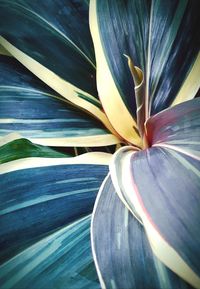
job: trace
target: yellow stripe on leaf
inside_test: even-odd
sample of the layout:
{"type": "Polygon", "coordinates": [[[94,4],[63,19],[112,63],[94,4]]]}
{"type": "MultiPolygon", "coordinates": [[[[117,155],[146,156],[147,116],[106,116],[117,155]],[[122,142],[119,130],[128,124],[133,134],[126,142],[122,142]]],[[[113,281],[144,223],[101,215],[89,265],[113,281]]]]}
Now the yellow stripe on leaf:
{"type": "Polygon", "coordinates": [[[173,106],[188,100],[190,100],[194,98],[200,87],[200,51],[187,77],[179,91],[176,97],[172,103],[171,106],[173,106]]]}
{"type": "Polygon", "coordinates": [[[101,101],[104,109],[112,125],[119,135],[127,141],[138,146],[141,146],[141,140],[139,136],[135,130],[137,126],[136,122],[130,114],[121,98],[120,94],[117,88],[108,65],[102,46],[98,24],[97,13],[96,0],[92,0],[90,3],[90,10],[89,14],[90,18],[89,20],[90,24],[90,28],[93,40],[95,51],[97,67],[97,88],[99,95],[101,101]]]}
{"type": "Polygon", "coordinates": [[[53,72],[45,67],[35,60],[21,51],[10,43],[4,38],[0,36],[0,44],[20,62],[28,69],[49,86],[61,95],[70,102],[93,115],[103,123],[107,129],[113,133],[115,133],[107,117],[103,111],[92,103],[78,96],[78,93],[82,94],[93,101],[100,102],[94,98],[94,97],[78,88],[66,81],[61,78],[53,72]]]}

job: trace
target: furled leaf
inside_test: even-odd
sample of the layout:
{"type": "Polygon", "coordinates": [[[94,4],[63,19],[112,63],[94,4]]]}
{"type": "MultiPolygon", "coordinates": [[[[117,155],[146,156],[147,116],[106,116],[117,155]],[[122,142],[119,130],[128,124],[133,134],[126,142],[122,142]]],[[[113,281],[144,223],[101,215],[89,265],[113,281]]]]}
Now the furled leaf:
{"type": "Polygon", "coordinates": [[[82,283],[82,288],[98,288],[95,270],[91,259],[89,236],[90,216],[94,202],[101,183],[108,171],[107,166],[108,162],[97,153],[91,153],[73,158],[42,158],[34,157],[16,160],[0,165],[0,185],[1,189],[0,222],[1,226],[0,239],[1,250],[0,255],[1,264],[0,271],[1,288],[55,288],[55,283],[58,288],[75,288],[82,283]]]}
{"type": "Polygon", "coordinates": [[[90,14],[91,30],[95,48],[97,67],[97,86],[102,104],[114,127],[123,137],[133,143],[135,142],[131,138],[134,134],[133,126],[136,127],[134,120],[131,121],[130,115],[124,110],[123,101],[132,116],[136,118],[136,107],[133,80],[126,59],[123,55],[128,55],[133,62],[135,66],[142,69],[144,76],[144,81],[145,113],[147,118],[149,114],[154,114],[170,106],[195,97],[199,87],[200,60],[199,49],[200,38],[199,37],[199,5],[198,1],[177,0],[175,1],[163,1],[159,0],[151,1],[144,0],[116,1],[103,0],[103,1],[92,0],[90,14]],[[123,118],[119,123],[117,111],[123,112],[123,118]],[[103,85],[109,77],[109,87],[103,85]]]}
{"type": "Polygon", "coordinates": [[[200,161],[199,154],[200,136],[199,131],[200,121],[199,117],[200,105],[199,99],[195,99],[166,110],[149,119],[147,123],[147,134],[152,146],[144,151],[134,151],[127,147],[118,152],[111,168],[114,183],[118,192],[121,187],[119,196],[135,216],[139,218],[144,225],[152,248],[154,252],[166,265],[197,289],[200,285],[200,257],[199,253],[200,239],[199,229],[200,207],[199,197],[200,187],[200,161]]]}
{"type": "MultiPolygon", "coordinates": [[[[114,80],[113,75],[108,63],[107,57],[102,39],[99,22],[99,10],[98,8],[99,2],[95,1],[90,1],[90,28],[94,44],[96,58],[97,64],[97,87],[100,99],[104,109],[112,125],[121,137],[128,141],[128,142],[133,143],[138,146],[140,146],[141,142],[137,128],[136,122],[131,115],[128,110],[122,98],[114,80]],[[120,122],[119,119],[119,111],[120,113],[120,122]],[[109,85],[105,85],[105,83],[109,83],[109,85]]],[[[113,50],[112,44],[113,36],[114,35],[110,35],[109,42],[112,45],[109,47],[109,51],[113,50]]],[[[109,24],[107,27],[107,36],[109,30],[111,27],[109,24]]],[[[126,74],[121,77],[126,78],[126,74]]],[[[116,65],[116,71],[118,68],[116,65]]],[[[115,58],[116,53],[113,57],[115,58]]],[[[129,87],[129,88],[131,92],[130,85],[129,87]]],[[[124,52],[122,50],[122,55],[124,52]]],[[[134,93],[133,96],[134,99],[134,93]]]]}
{"type": "Polygon", "coordinates": [[[101,284],[102,288],[112,289],[112,288],[135,289],[133,288],[141,289],[145,288],[154,289],[159,289],[190,288],[190,286],[182,280],[155,257],[148,242],[143,226],[129,213],[127,208],[123,204],[118,197],[116,193],[110,177],[110,175],[104,182],[99,192],[95,206],[92,219],[92,244],[95,263],[101,284]]]}
{"type": "Polygon", "coordinates": [[[31,139],[36,143],[54,146],[99,146],[110,145],[118,142],[116,137],[107,131],[99,121],[74,107],[65,101],[39,80],[14,59],[6,56],[0,56],[0,135],[4,135],[17,130],[23,137],[31,139]]]}

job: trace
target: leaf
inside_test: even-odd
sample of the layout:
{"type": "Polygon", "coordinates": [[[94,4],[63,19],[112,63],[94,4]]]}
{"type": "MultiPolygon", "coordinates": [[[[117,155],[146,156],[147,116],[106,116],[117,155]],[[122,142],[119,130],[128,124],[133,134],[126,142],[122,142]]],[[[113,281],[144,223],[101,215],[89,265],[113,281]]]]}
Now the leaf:
{"type": "Polygon", "coordinates": [[[83,288],[98,288],[98,285],[90,251],[89,232],[90,216],[96,196],[101,183],[108,171],[105,159],[98,157],[101,153],[90,153],[74,158],[42,158],[34,157],[16,160],[0,165],[0,187],[1,192],[0,199],[0,222],[1,226],[0,239],[1,250],[0,255],[1,264],[0,271],[0,277],[2,288],[55,288],[55,283],[58,288],[76,288],[82,283],[83,288]]]}
{"type": "Polygon", "coordinates": [[[70,157],[70,155],[67,155],[63,153],[60,153],[48,147],[37,145],[32,143],[28,140],[24,139],[20,138],[22,139],[17,139],[10,142],[0,147],[0,164],[3,163],[23,158],[30,157],[40,157],[63,158],[70,157]]]}
{"type": "Polygon", "coordinates": [[[0,55],[4,55],[12,57],[11,53],[10,55],[9,53],[4,47],[0,45],[0,55]]]}
{"type": "Polygon", "coordinates": [[[143,226],[129,213],[127,208],[123,204],[118,197],[109,175],[104,182],[98,194],[92,217],[92,246],[94,259],[100,281],[102,288],[107,288],[140,289],[147,288],[151,289],[190,288],[191,287],[165,266],[154,256],[146,236],[143,226]]]}
{"type": "Polygon", "coordinates": [[[95,76],[95,68],[93,62],[93,49],[88,26],[88,3],[81,1],[67,1],[63,0],[58,2],[52,0],[47,3],[34,2],[30,1],[6,1],[0,2],[0,36],[0,44],[32,72],[44,82],[68,100],[74,104],[94,115],[104,123],[107,128],[113,130],[105,114],[100,107],[102,106],[97,98],[95,76]],[[81,29],[79,23],[82,22],[81,29]]]}
{"type": "Polygon", "coordinates": [[[83,1],[68,1],[62,0],[56,2],[52,0],[47,3],[40,3],[40,1],[11,1],[3,0],[0,5],[1,9],[1,28],[0,30],[3,37],[4,37],[15,46],[58,75],[67,81],[87,92],[95,96],[96,95],[95,78],[95,63],[92,42],[89,32],[88,19],[88,5],[83,1]],[[82,24],[80,27],[80,21],[82,24]]]}
{"type": "MultiPolygon", "coordinates": [[[[99,24],[99,16],[98,14],[99,10],[97,1],[90,1],[90,28],[94,44],[97,66],[97,87],[100,99],[104,109],[112,125],[119,135],[127,141],[137,146],[141,146],[141,140],[138,132],[136,123],[126,106],[121,98],[119,88],[116,84],[113,73],[109,66],[107,55],[105,51],[104,42],[102,41],[101,28],[99,24]],[[119,111],[121,116],[119,122],[119,111]],[[109,85],[105,85],[105,83],[109,83],[109,85]]],[[[108,41],[112,46],[112,41],[113,37],[110,37],[108,41]]],[[[127,78],[125,74],[123,74],[123,78],[127,78]]],[[[109,50],[114,48],[110,46],[109,50]]],[[[121,51],[122,55],[125,51],[121,51]]],[[[106,29],[109,27],[108,25],[106,29]]],[[[116,66],[116,70],[118,69],[116,66]]]]}
{"type": "Polygon", "coordinates": [[[75,157],[83,154],[91,157],[92,162],[92,155],[94,158],[94,162],[98,159],[105,159],[105,163],[107,164],[111,158],[111,154],[113,154],[118,148],[116,145],[103,147],[48,147],[35,144],[26,139],[22,138],[19,134],[13,133],[4,137],[0,137],[0,163],[2,163],[13,160],[26,157],[52,157],[57,158],[75,157]]]}
{"type": "MultiPolygon", "coordinates": [[[[136,118],[136,104],[134,98],[134,87],[132,77],[126,60],[124,54],[128,55],[133,61],[135,66],[141,68],[144,74],[146,89],[145,95],[146,101],[146,116],[154,114],[172,105],[194,98],[200,86],[199,79],[200,68],[199,39],[199,16],[198,1],[177,0],[175,1],[163,1],[159,0],[151,1],[144,0],[140,1],[110,1],[106,0],[100,1],[92,0],[91,19],[96,19],[93,23],[94,27],[91,26],[97,61],[97,80],[100,97],[106,98],[102,101],[105,111],[107,106],[106,99],[111,96],[105,92],[101,86],[107,79],[107,74],[103,73],[104,69],[101,59],[103,57],[105,64],[115,86],[116,91],[115,101],[123,101],[131,114],[136,118]],[[97,32],[99,40],[97,45],[97,32]]],[[[112,101],[112,106],[114,102],[114,95],[112,101]]]]}
{"type": "Polygon", "coordinates": [[[135,216],[139,217],[144,226],[153,251],[158,258],[181,277],[196,288],[200,288],[200,276],[199,249],[200,242],[199,229],[199,220],[200,204],[199,200],[200,182],[200,167],[199,148],[200,140],[199,129],[200,121],[199,117],[200,105],[199,99],[195,99],[166,110],[151,118],[147,123],[147,134],[152,145],[151,147],[143,151],[136,152],[128,148],[124,148],[116,154],[114,162],[111,168],[111,172],[117,191],[121,188],[119,196],[135,216]],[[172,141],[173,145],[167,145],[172,141]]]}
{"type": "Polygon", "coordinates": [[[14,131],[18,131],[23,137],[28,138],[39,144],[55,146],[99,146],[110,145],[118,142],[116,137],[110,134],[99,121],[88,115],[84,112],[81,112],[65,101],[39,80],[20,64],[15,60],[9,57],[4,56],[0,56],[0,130],[0,135],[5,135],[14,131]]]}
{"type": "Polygon", "coordinates": [[[29,247],[1,266],[0,267],[0,278],[2,288],[18,288],[23,289],[27,288],[36,289],[43,289],[66,288],[89,288],[93,289],[100,288],[97,278],[95,269],[92,258],[90,244],[90,234],[89,230],[90,222],[90,216],[86,216],[60,229],[46,237],[32,246],[29,247]]]}
{"type": "Polygon", "coordinates": [[[164,111],[152,117],[147,121],[146,128],[147,132],[147,136],[149,143],[153,146],[170,145],[170,148],[178,149],[191,150],[196,150],[197,155],[200,143],[199,129],[200,121],[199,117],[200,105],[200,99],[197,98],[191,101],[188,101],[180,105],[178,105],[170,109],[164,111]]]}
{"type": "Polygon", "coordinates": [[[42,146],[35,145],[31,143],[24,139],[18,139],[14,141],[6,144],[1,147],[0,151],[3,155],[0,156],[1,163],[0,166],[0,175],[17,170],[20,170],[32,168],[53,166],[62,165],[75,165],[79,164],[104,165],[108,165],[111,160],[112,154],[103,152],[91,152],[83,153],[74,157],[68,155],[57,152],[50,148],[42,146]],[[19,144],[21,145],[23,141],[24,148],[24,153],[19,150],[19,144]]]}

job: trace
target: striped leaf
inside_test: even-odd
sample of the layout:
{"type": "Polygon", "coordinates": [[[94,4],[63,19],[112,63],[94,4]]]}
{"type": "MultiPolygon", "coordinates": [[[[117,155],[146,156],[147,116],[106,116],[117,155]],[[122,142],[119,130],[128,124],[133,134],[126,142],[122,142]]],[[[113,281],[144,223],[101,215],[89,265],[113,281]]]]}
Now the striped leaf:
{"type": "Polygon", "coordinates": [[[6,136],[0,138],[0,163],[8,162],[14,160],[22,158],[33,157],[45,157],[58,158],[75,157],[83,154],[92,155],[96,157],[101,156],[102,158],[106,158],[110,159],[112,154],[120,147],[115,145],[103,147],[49,147],[36,144],[22,137],[18,134],[13,133],[6,136]]]}
{"type": "Polygon", "coordinates": [[[101,183],[108,171],[107,165],[108,161],[96,152],[72,158],[45,158],[33,157],[11,161],[0,165],[0,187],[1,192],[0,219],[1,228],[0,241],[1,250],[0,255],[1,264],[0,271],[0,280],[2,288],[55,288],[55,283],[58,288],[99,288],[91,256],[89,236],[90,216],[96,196],[101,183]]]}
{"type": "Polygon", "coordinates": [[[4,0],[0,2],[0,36],[0,44],[12,55],[16,58],[39,78],[64,97],[76,105],[90,112],[103,122],[108,128],[112,128],[105,114],[101,109],[101,105],[97,97],[95,74],[94,54],[88,23],[88,5],[87,1],[64,0],[43,2],[37,1],[10,1],[4,0]]]}
{"type": "Polygon", "coordinates": [[[40,241],[29,247],[0,266],[0,276],[1,288],[18,288],[22,289],[31,288],[37,289],[74,288],[74,289],[81,288],[99,289],[100,287],[93,262],[90,245],[90,233],[89,229],[90,225],[90,215],[77,220],[44,238],[40,241]]]}
{"type": "Polygon", "coordinates": [[[91,30],[95,48],[97,67],[97,85],[101,101],[106,112],[111,122],[120,135],[134,144],[140,144],[133,127],[137,128],[136,119],[136,106],[139,109],[140,102],[136,104],[137,100],[138,88],[142,89],[144,103],[143,108],[146,118],[150,115],[154,114],[172,105],[194,98],[200,86],[199,77],[200,70],[199,39],[199,6],[198,1],[181,0],[171,1],[163,1],[159,0],[151,1],[146,0],[114,1],[103,0],[103,1],[92,0],[91,5],[90,16],[91,30]],[[140,79],[139,86],[136,82],[135,91],[131,73],[125,55],[127,55],[132,61],[132,67],[136,66],[136,75],[138,72],[138,67],[142,69],[144,76],[140,79]],[[123,112],[123,118],[119,123],[117,110],[123,112]],[[103,85],[109,79],[109,87],[103,85]],[[135,118],[131,120],[131,115],[135,118]]]}
{"type": "Polygon", "coordinates": [[[63,0],[55,1],[51,0],[47,2],[33,1],[7,1],[2,0],[0,5],[1,9],[0,19],[1,29],[1,34],[15,46],[46,67],[53,71],[58,75],[69,82],[95,96],[97,96],[95,84],[95,64],[93,48],[88,25],[88,4],[84,1],[67,1],[63,0]],[[80,21],[82,24],[80,27],[80,21]]]}
{"type": "Polygon", "coordinates": [[[159,261],[154,255],[148,241],[143,227],[128,211],[116,194],[115,189],[109,176],[104,182],[98,194],[92,218],[92,246],[94,259],[102,288],[113,289],[113,288],[134,289],[142,289],[146,288],[153,289],[158,289],[191,288],[188,284],[183,281],[175,274],[159,261]]]}
{"type": "MultiPolygon", "coordinates": [[[[101,3],[106,4],[105,1],[98,2],[94,0],[95,1],[90,1],[90,28],[93,40],[95,51],[97,66],[97,87],[100,99],[104,109],[112,125],[121,137],[129,142],[139,146],[141,145],[141,142],[137,128],[136,123],[132,116],[129,112],[121,96],[118,88],[114,79],[113,74],[109,66],[103,40],[102,39],[101,28],[99,24],[99,9],[98,5],[101,5],[101,3]],[[122,117],[119,122],[119,112],[122,117]],[[109,83],[109,85],[105,85],[105,83],[109,83]]],[[[109,40],[110,45],[109,52],[114,51],[112,45],[113,35],[110,35],[109,40]]],[[[122,74],[122,77],[126,79],[127,75],[122,74]]],[[[112,27],[108,24],[109,29],[112,27]]],[[[125,51],[121,51],[122,55],[125,51]]],[[[106,33],[110,31],[108,29],[106,33]]],[[[116,65],[116,70],[118,69],[116,65]]]]}
{"type": "Polygon", "coordinates": [[[0,136],[16,131],[20,133],[24,137],[33,140],[35,143],[54,146],[100,146],[111,145],[117,143],[117,138],[107,131],[99,121],[74,107],[56,94],[14,59],[6,56],[0,56],[0,136]]]}
{"type": "Polygon", "coordinates": [[[200,207],[199,195],[200,189],[200,160],[199,156],[200,146],[200,120],[199,116],[200,110],[200,103],[199,99],[195,99],[166,110],[149,119],[147,123],[147,134],[149,137],[151,147],[143,151],[135,151],[127,147],[118,152],[112,165],[111,169],[113,180],[120,197],[134,215],[142,222],[144,226],[153,251],[158,258],[182,278],[191,284],[195,288],[200,288],[200,257],[199,253],[200,239],[199,229],[200,207]]]}
{"type": "Polygon", "coordinates": [[[200,137],[199,132],[200,120],[199,116],[200,106],[200,99],[198,98],[191,101],[185,102],[184,104],[178,105],[173,108],[164,111],[152,117],[148,120],[146,125],[147,133],[147,137],[150,145],[154,147],[158,145],[160,146],[165,145],[170,145],[170,148],[179,150],[180,149],[187,151],[194,150],[198,154],[200,143],[200,137]]]}

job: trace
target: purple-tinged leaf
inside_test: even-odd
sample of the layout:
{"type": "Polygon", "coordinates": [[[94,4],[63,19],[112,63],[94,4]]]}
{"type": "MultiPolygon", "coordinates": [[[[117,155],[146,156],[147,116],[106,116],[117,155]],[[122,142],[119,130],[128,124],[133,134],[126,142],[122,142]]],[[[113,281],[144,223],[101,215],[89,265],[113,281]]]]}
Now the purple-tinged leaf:
{"type": "Polygon", "coordinates": [[[196,288],[200,288],[200,253],[199,249],[200,243],[200,200],[199,196],[200,188],[200,160],[199,156],[200,146],[200,136],[199,132],[200,128],[200,101],[195,99],[162,112],[151,118],[147,123],[147,135],[150,134],[153,146],[143,151],[134,151],[130,148],[122,148],[116,155],[111,169],[111,173],[115,186],[120,197],[134,215],[143,223],[152,248],[154,252],[160,260],[180,276],[196,288]],[[171,139],[175,143],[172,145],[167,145],[171,139]],[[162,143],[159,142],[161,138],[162,143]]]}
{"type": "Polygon", "coordinates": [[[185,289],[191,287],[181,279],[158,260],[154,255],[148,241],[143,227],[128,211],[116,194],[115,189],[109,175],[106,179],[100,190],[96,201],[92,219],[92,246],[95,263],[102,288],[113,289],[113,288],[134,289],[142,289],[146,288],[151,289],[173,289],[178,288],[185,289]]]}

